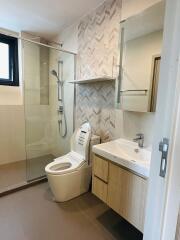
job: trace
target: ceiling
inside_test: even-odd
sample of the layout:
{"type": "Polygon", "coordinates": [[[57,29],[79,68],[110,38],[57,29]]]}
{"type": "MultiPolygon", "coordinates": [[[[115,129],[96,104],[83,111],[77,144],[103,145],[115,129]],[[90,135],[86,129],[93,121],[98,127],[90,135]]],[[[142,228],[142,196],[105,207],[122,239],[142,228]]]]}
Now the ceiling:
{"type": "Polygon", "coordinates": [[[98,6],[104,0],[0,0],[0,28],[4,28],[9,29],[15,31],[27,31],[49,39],[55,36],[64,28],[72,24],[84,15],[90,11],[98,6]]]}

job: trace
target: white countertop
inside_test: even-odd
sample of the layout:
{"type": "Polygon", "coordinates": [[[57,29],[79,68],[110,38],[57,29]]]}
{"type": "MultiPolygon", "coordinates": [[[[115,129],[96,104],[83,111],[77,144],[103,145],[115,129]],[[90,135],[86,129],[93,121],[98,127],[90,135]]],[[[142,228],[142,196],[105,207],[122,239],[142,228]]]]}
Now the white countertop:
{"type": "Polygon", "coordinates": [[[105,143],[100,144],[93,146],[93,152],[105,158],[134,172],[143,177],[147,178],[149,177],[150,165],[151,155],[151,151],[147,148],[139,148],[137,144],[137,143],[132,142],[124,139],[119,139],[105,143]]]}

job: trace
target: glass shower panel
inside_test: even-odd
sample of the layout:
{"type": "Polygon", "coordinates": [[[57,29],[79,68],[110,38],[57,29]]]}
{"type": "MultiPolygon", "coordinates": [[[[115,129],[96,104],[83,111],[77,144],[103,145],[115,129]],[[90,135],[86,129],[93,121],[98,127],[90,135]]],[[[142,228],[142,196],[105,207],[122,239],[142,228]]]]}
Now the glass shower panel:
{"type": "Polygon", "coordinates": [[[51,153],[51,142],[50,119],[49,96],[49,49],[41,46],[37,44],[23,41],[24,73],[24,90],[25,112],[26,146],[27,168],[27,180],[29,181],[44,176],[44,166],[54,159],[54,157],[51,153]]]}
{"type": "Polygon", "coordinates": [[[24,113],[24,109],[23,105],[13,105],[13,103],[9,104],[0,105],[0,150],[1,155],[0,158],[0,193],[16,188],[22,185],[26,184],[26,164],[25,141],[25,134],[24,113]]]}
{"type": "Polygon", "coordinates": [[[27,170],[27,180],[31,181],[45,176],[45,166],[55,158],[60,156],[69,150],[69,138],[72,134],[73,128],[73,119],[72,115],[73,111],[74,91],[74,86],[66,82],[74,79],[70,79],[74,74],[74,56],[66,53],[62,53],[56,50],[34,43],[23,41],[23,50],[24,88],[25,114],[26,144],[27,170]],[[58,100],[58,85],[59,87],[59,96],[63,95],[63,99],[58,100]],[[65,132],[66,128],[66,122],[67,124],[67,133],[65,132]],[[59,81],[64,81],[64,84],[63,84],[59,81]],[[68,68],[68,75],[66,73],[68,68]]]}

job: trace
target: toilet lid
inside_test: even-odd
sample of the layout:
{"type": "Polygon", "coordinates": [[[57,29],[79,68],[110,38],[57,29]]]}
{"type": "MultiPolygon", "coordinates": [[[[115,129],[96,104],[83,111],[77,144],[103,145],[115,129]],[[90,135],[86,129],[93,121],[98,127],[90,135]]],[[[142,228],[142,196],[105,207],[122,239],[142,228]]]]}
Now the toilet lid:
{"type": "Polygon", "coordinates": [[[70,152],[69,154],[63,156],[56,159],[51,163],[47,165],[45,169],[46,173],[52,174],[55,175],[59,175],[72,172],[77,170],[85,163],[85,159],[79,154],[74,152],[70,152]]]}

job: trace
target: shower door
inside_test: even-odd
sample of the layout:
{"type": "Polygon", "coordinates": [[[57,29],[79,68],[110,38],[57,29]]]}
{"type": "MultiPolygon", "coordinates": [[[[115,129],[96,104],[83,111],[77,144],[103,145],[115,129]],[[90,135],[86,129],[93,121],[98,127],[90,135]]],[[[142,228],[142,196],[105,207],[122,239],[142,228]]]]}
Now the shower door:
{"type": "MultiPolygon", "coordinates": [[[[25,117],[26,147],[27,169],[27,181],[30,181],[41,178],[45,176],[45,166],[56,158],[68,152],[70,148],[70,137],[73,131],[73,117],[74,95],[74,85],[67,82],[74,79],[74,54],[62,53],[62,52],[49,47],[43,46],[39,44],[23,41],[23,64],[24,86],[24,95],[25,117]],[[59,110],[62,103],[58,99],[58,79],[64,82],[63,87],[63,92],[64,96],[63,101],[63,109],[59,110]],[[64,135],[65,122],[67,125],[67,133],[64,135]],[[56,72],[57,76],[53,75],[52,71],[56,72]]],[[[61,86],[59,85],[60,94],[62,94],[61,86]]]]}

